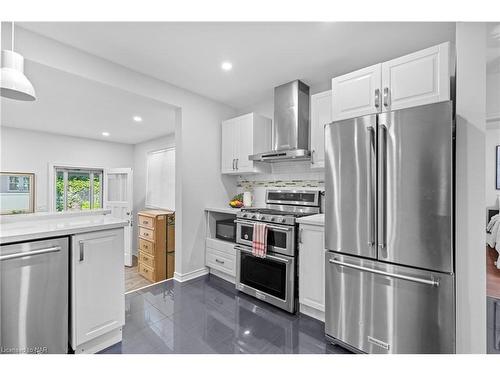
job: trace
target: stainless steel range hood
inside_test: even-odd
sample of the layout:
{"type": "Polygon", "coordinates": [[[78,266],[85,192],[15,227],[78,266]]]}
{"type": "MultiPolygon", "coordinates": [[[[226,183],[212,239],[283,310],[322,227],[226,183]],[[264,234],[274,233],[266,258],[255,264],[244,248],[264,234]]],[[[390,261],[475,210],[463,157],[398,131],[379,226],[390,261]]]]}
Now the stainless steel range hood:
{"type": "Polygon", "coordinates": [[[273,150],[263,153],[251,155],[250,160],[266,162],[276,162],[292,160],[310,160],[309,141],[309,109],[310,103],[309,90],[309,86],[298,80],[279,86],[274,89],[274,113],[273,136],[273,150]]]}

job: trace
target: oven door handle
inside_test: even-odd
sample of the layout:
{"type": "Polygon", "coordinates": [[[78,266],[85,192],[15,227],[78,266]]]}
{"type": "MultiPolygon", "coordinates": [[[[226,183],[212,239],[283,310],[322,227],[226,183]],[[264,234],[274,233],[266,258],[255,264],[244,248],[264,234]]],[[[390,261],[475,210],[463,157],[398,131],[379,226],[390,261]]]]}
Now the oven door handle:
{"type": "MultiPolygon", "coordinates": [[[[265,258],[261,258],[264,259],[268,259],[288,264],[291,261],[288,259],[279,257],[267,254],[265,258]]],[[[236,245],[234,248],[237,250],[244,252],[253,256],[252,250],[246,247],[244,247],[236,245]]]]}
{"type": "MultiPolygon", "coordinates": [[[[293,230],[293,227],[280,226],[270,225],[266,223],[267,227],[274,230],[286,232],[289,232],[293,230]]],[[[254,223],[258,223],[257,222],[241,220],[235,220],[235,223],[244,224],[248,224],[252,226],[253,226],[254,223]]]]}

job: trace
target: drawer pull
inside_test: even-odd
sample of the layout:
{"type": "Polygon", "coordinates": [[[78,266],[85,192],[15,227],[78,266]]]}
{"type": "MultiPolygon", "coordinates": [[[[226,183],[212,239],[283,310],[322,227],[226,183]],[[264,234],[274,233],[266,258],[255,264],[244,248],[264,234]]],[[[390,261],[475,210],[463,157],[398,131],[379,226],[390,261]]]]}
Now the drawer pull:
{"type": "Polygon", "coordinates": [[[220,264],[224,264],[225,262],[218,259],[215,259],[216,262],[220,264]]]}
{"type": "Polygon", "coordinates": [[[143,221],[143,224],[148,224],[150,222],[146,221],[143,221]]]}

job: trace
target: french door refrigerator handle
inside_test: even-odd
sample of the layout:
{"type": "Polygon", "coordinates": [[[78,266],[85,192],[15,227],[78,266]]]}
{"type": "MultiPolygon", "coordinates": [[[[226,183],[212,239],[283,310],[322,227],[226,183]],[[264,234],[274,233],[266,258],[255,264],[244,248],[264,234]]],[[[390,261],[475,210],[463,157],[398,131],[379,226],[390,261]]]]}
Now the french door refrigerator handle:
{"type": "Polygon", "coordinates": [[[386,158],[387,138],[387,127],[383,124],[379,124],[378,145],[378,163],[379,167],[378,174],[378,210],[379,214],[378,227],[378,247],[382,249],[386,248],[386,190],[387,186],[386,181],[386,166],[387,162],[386,158]]]}
{"type": "Polygon", "coordinates": [[[0,261],[12,260],[13,259],[21,258],[44,254],[61,251],[61,246],[54,246],[52,247],[35,250],[28,252],[19,252],[17,253],[0,256],[0,261]]]}
{"type": "Polygon", "coordinates": [[[369,126],[365,129],[368,133],[368,153],[367,181],[368,187],[367,191],[368,197],[367,196],[368,206],[367,224],[368,236],[368,246],[371,247],[375,245],[375,200],[376,198],[374,193],[375,189],[375,180],[373,174],[374,168],[376,168],[373,163],[374,162],[375,142],[375,130],[373,126],[369,126]]]}
{"type": "Polygon", "coordinates": [[[329,263],[334,264],[341,266],[355,269],[384,276],[415,282],[433,286],[434,287],[438,287],[440,283],[438,278],[425,279],[416,277],[387,272],[379,270],[347,263],[334,258],[335,259],[329,259],[329,263]]]}

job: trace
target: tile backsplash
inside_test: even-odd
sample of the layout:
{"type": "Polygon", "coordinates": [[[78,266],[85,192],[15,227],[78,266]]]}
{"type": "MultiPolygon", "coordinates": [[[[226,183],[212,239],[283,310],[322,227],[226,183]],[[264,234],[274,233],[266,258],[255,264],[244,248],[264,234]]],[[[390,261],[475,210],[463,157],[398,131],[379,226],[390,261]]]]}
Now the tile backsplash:
{"type": "Polygon", "coordinates": [[[311,169],[309,161],[295,161],[293,162],[287,162],[273,163],[271,166],[271,173],[260,174],[244,176],[239,176],[237,182],[237,189],[239,193],[246,191],[251,191],[253,195],[253,206],[265,206],[265,191],[268,189],[287,189],[291,190],[296,189],[324,190],[324,170],[320,169],[311,169]]]}

